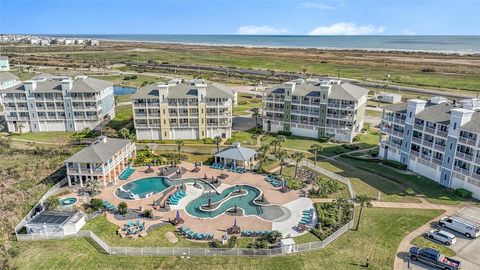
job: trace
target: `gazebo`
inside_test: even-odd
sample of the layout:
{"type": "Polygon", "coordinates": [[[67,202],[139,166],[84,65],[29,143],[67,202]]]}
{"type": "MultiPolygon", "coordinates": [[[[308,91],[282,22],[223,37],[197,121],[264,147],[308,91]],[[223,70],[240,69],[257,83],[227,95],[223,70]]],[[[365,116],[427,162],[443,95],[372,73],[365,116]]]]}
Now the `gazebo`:
{"type": "Polygon", "coordinates": [[[239,146],[241,144],[237,142],[238,143],[234,143],[232,147],[224,149],[225,150],[220,151],[214,155],[216,163],[221,163],[225,165],[230,165],[235,167],[242,166],[245,168],[250,168],[253,164],[255,160],[256,151],[252,149],[239,146]]]}

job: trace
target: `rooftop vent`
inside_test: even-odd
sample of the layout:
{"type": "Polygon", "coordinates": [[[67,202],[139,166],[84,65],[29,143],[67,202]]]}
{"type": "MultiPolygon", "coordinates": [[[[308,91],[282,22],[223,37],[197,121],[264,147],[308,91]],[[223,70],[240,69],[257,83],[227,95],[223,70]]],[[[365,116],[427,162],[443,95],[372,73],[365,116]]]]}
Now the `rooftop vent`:
{"type": "MultiPolygon", "coordinates": [[[[444,97],[440,96],[436,96],[432,97],[430,101],[432,104],[436,104],[439,105],[437,104],[447,103],[448,101],[449,100],[444,97]]],[[[455,104],[455,101],[454,102],[455,104]]]]}

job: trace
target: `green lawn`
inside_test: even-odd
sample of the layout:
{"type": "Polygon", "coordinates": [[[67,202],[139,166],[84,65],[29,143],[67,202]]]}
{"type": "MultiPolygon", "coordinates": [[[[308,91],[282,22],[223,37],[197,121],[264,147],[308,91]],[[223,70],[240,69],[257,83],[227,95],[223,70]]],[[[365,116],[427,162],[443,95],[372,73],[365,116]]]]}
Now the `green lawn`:
{"type": "Polygon", "coordinates": [[[16,134],[12,135],[12,138],[16,138],[26,140],[36,141],[40,142],[61,143],[65,143],[72,139],[75,132],[50,131],[46,131],[48,132],[29,132],[20,134],[16,134]]]}
{"type": "Polygon", "coordinates": [[[254,146],[256,145],[256,136],[254,132],[254,129],[246,131],[244,131],[232,130],[232,137],[226,140],[226,144],[231,144],[235,142],[240,142],[242,146],[243,145],[247,145],[254,146]]]}
{"type": "Polygon", "coordinates": [[[358,169],[353,169],[335,161],[327,160],[317,161],[317,165],[337,174],[341,175],[350,179],[354,191],[356,195],[365,194],[377,200],[379,191],[380,192],[382,201],[403,202],[420,202],[419,199],[412,196],[407,196],[405,187],[393,181],[370,172],[358,169]]]}
{"type": "Polygon", "coordinates": [[[124,127],[129,128],[129,129],[133,128],[133,114],[132,105],[123,105],[121,106],[116,106],[115,117],[115,118],[111,120],[108,124],[108,126],[117,130],[118,130],[124,127]]]}
{"type": "Polygon", "coordinates": [[[182,237],[178,236],[179,241],[173,245],[166,237],[165,232],[175,232],[175,227],[170,224],[156,229],[148,233],[146,237],[142,237],[135,240],[124,238],[122,238],[117,234],[118,226],[111,223],[103,216],[98,216],[86,224],[82,229],[92,231],[111,246],[126,246],[137,247],[142,246],[155,247],[159,246],[168,247],[206,247],[208,242],[195,242],[189,241],[182,237]]]}
{"type": "Polygon", "coordinates": [[[443,254],[446,256],[451,257],[456,255],[455,251],[449,248],[444,245],[427,239],[422,235],[417,237],[411,241],[411,244],[414,245],[422,247],[427,247],[432,248],[438,250],[443,254]]]}
{"type": "MultiPolygon", "coordinates": [[[[361,269],[360,264],[365,263],[365,257],[370,256],[370,269],[392,269],[396,250],[401,240],[409,233],[443,212],[435,210],[370,208],[364,210],[364,214],[359,231],[349,231],[323,250],[309,252],[288,256],[265,258],[243,257],[193,257],[189,258],[173,257],[111,256],[104,254],[87,240],[82,238],[72,239],[18,243],[19,252],[14,261],[20,269],[162,269],[260,269],[330,269],[335,270],[342,269],[361,269]]],[[[300,242],[309,240],[307,236],[298,238],[300,242]]],[[[129,244],[133,246],[133,241],[129,240],[129,244]]]]}
{"type": "Polygon", "coordinates": [[[411,188],[416,192],[425,196],[427,200],[433,203],[448,204],[459,204],[463,199],[454,194],[454,192],[427,178],[419,175],[414,174],[404,173],[391,167],[376,163],[345,158],[340,158],[337,160],[347,163],[365,171],[374,174],[378,177],[389,179],[391,183],[394,182],[406,188],[411,188]]]}
{"type": "Polygon", "coordinates": [[[369,116],[381,118],[382,116],[382,112],[380,111],[371,110],[367,109],[366,111],[366,115],[369,116]]]}

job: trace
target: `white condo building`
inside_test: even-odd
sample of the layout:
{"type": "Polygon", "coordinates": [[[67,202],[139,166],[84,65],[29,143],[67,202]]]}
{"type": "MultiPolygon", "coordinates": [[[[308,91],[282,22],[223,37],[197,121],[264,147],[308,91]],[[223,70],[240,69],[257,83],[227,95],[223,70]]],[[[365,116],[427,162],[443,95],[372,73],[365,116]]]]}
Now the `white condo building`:
{"type": "Polygon", "coordinates": [[[86,128],[94,129],[103,121],[107,121],[115,117],[115,107],[113,89],[113,83],[84,76],[78,76],[74,78],[62,76],[54,76],[47,74],[42,74],[12,87],[0,91],[6,113],[7,128],[11,132],[31,132],[54,131],[80,131],[86,128]]]}
{"type": "Polygon", "coordinates": [[[356,135],[361,132],[363,125],[368,93],[368,89],[363,88],[350,84],[339,81],[321,81],[314,79],[301,79],[275,86],[267,90],[263,98],[263,131],[274,133],[281,132],[291,132],[292,135],[315,138],[328,137],[336,141],[351,142],[356,135]]]}
{"type": "Polygon", "coordinates": [[[215,83],[207,84],[202,80],[183,81],[179,79],[175,79],[166,84],[153,84],[141,88],[132,96],[133,102],[134,123],[136,134],[138,140],[163,140],[194,139],[213,138],[218,136],[224,138],[231,138],[232,116],[232,105],[233,95],[232,90],[223,85],[215,83]]]}
{"type": "Polygon", "coordinates": [[[433,180],[444,186],[455,189],[463,188],[472,192],[475,198],[480,199],[480,99],[466,99],[459,102],[452,102],[440,97],[434,97],[429,101],[412,99],[405,103],[401,103],[384,107],[384,114],[382,119],[381,130],[382,134],[380,148],[380,157],[397,161],[407,165],[409,169],[433,180]]]}

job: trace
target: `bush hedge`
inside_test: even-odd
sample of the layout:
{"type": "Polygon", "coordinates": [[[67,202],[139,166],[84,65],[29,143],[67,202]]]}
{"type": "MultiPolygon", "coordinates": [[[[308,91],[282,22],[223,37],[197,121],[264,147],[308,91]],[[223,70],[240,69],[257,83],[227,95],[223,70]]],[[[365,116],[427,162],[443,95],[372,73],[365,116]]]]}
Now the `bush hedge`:
{"type": "Polygon", "coordinates": [[[472,196],[472,192],[471,192],[467,190],[462,188],[459,188],[455,190],[455,194],[463,198],[471,198],[472,196]]]}
{"type": "Polygon", "coordinates": [[[326,143],[330,141],[330,137],[321,137],[317,140],[319,140],[319,142],[324,143],[326,143]]]}
{"type": "Polygon", "coordinates": [[[378,158],[370,158],[358,156],[355,156],[347,154],[342,154],[341,157],[357,160],[365,161],[370,162],[377,163],[381,163],[382,161],[382,159],[378,158]]]}
{"type": "Polygon", "coordinates": [[[292,134],[292,132],[290,131],[278,131],[277,133],[278,135],[291,136],[292,134]]]}
{"type": "Polygon", "coordinates": [[[386,159],[382,161],[383,164],[394,168],[402,170],[406,170],[407,169],[407,165],[393,160],[388,160],[386,159]]]}

